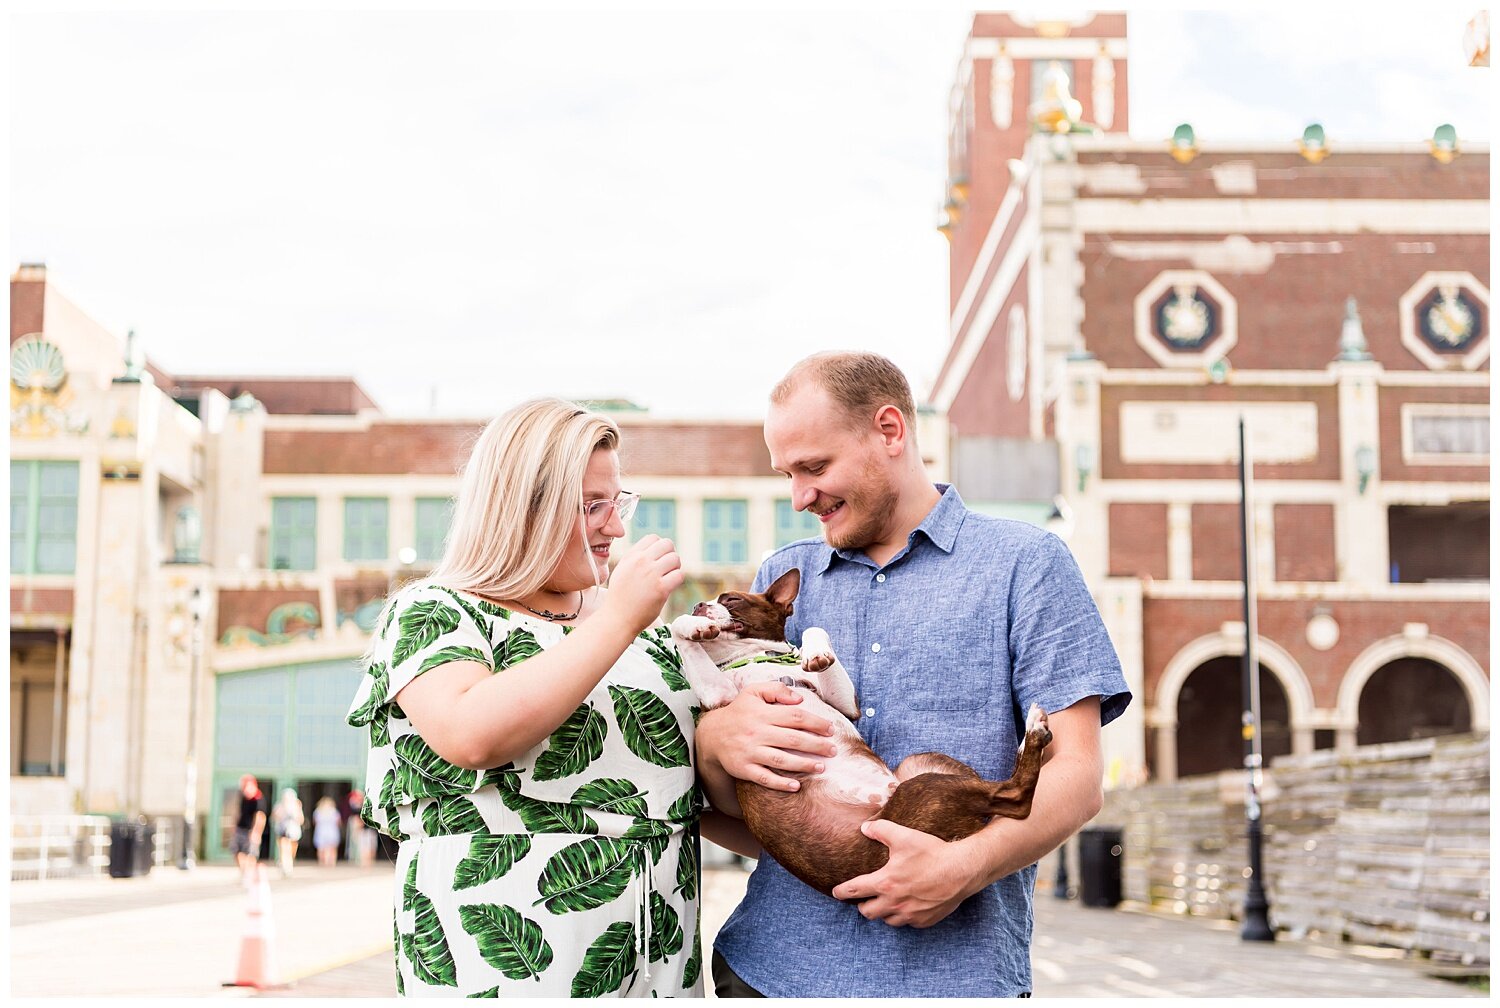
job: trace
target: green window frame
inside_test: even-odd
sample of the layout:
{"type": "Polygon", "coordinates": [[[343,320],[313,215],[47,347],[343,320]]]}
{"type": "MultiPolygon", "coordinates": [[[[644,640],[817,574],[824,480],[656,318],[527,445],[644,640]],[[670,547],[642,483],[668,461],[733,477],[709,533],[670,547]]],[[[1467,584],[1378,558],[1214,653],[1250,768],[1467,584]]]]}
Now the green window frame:
{"type": "Polygon", "coordinates": [[[775,548],[780,548],[792,542],[812,537],[821,537],[821,522],[809,511],[796,512],[790,499],[776,499],[775,504],[775,548]]]}
{"type": "Polygon", "coordinates": [[[274,570],[312,570],[316,568],[317,512],[317,499],[313,497],[274,497],[272,501],[272,512],[268,548],[268,568],[274,570]]]}
{"type": "Polygon", "coordinates": [[[748,564],[748,501],[741,499],[712,499],[704,501],[703,520],[703,556],[705,564],[748,564]]]}
{"type": "Polygon", "coordinates": [[[643,498],[638,501],[637,508],[631,522],[631,541],[636,542],[649,533],[660,537],[670,539],[675,538],[676,520],[676,500],[668,498],[643,498]]]}
{"type": "Polygon", "coordinates": [[[415,521],[414,546],[417,562],[435,562],[441,559],[444,546],[452,519],[453,499],[447,497],[415,499],[415,521]]]}
{"type": "Polygon", "coordinates": [[[345,497],[344,510],[343,558],[347,561],[365,561],[386,560],[389,555],[389,500],[383,497],[345,497]]]}
{"type": "Polygon", "coordinates": [[[11,460],[11,574],[75,574],[78,511],[79,466],[77,461],[11,460]]]}

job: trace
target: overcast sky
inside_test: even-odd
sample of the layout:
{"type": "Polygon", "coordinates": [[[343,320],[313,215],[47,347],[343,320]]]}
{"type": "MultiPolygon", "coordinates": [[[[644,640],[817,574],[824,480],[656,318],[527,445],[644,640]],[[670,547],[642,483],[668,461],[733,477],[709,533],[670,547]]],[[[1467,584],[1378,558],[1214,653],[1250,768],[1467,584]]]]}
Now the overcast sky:
{"type": "MultiPolygon", "coordinates": [[[[946,352],[947,244],[934,227],[943,198],[947,98],[971,16],[961,9],[920,13],[862,8],[856,12],[289,13],[19,14],[10,23],[10,251],[12,262],[43,261],[62,292],[113,331],[136,328],[151,359],[170,373],[352,374],[389,414],[488,416],[532,394],[630,398],[663,415],[760,416],[766,391],[795,359],[819,349],[860,346],[891,356],[925,396],[946,352]]],[[[1203,140],[1295,140],[1310,121],[1322,122],[1331,141],[1423,141],[1441,121],[1455,124],[1462,142],[1490,140],[1492,71],[1465,67],[1461,38],[1474,8],[1418,6],[1326,12],[1304,5],[1252,12],[1132,12],[1129,26],[1131,134],[1160,139],[1188,120],[1203,140]]]]}

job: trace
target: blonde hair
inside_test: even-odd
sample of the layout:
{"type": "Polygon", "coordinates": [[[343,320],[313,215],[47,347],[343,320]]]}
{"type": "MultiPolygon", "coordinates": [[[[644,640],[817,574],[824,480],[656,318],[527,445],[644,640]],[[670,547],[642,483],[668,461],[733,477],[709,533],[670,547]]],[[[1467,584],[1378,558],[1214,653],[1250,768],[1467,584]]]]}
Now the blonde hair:
{"type": "Polygon", "coordinates": [[[547,398],[526,401],[491,421],[477,440],[463,473],[443,557],[429,578],[436,583],[501,599],[520,599],[540,589],[562,561],[573,533],[583,519],[583,477],[592,455],[598,449],[617,449],[621,431],[612,420],[565,400],[547,398]]]}
{"type": "MultiPolygon", "coordinates": [[[[612,420],[566,400],[546,398],[525,401],[491,421],[479,436],[464,467],[442,558],[425,581],[447,587],[476,592],[499,599],[520,599],[540,589],[562,561],[574,531],[583,519],[583,477],[594,450],[619,448],[620,430],[612,420]]],[[[361,659],[366,666],[373,662],[380,635],[375,633],[361,659]]],[[[388,598],[375,625],[383,626],[399,592],[388,598]]]]}

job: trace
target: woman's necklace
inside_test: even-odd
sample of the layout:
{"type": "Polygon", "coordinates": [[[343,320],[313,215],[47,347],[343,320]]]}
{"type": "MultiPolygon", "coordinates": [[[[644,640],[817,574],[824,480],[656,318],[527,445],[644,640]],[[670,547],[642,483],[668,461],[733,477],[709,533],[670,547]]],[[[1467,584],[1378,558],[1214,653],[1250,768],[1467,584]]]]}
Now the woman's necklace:
{"type": "Polygon", "coordinates": [[[522,602],[518,602],[521,606],[538,617],[551,621],[563,621],[576,619],[581,611],[583,592],[579,591],[579,607],[577,611],[570,613],[555,613],[545,609],[537,610],[522,602]]]}

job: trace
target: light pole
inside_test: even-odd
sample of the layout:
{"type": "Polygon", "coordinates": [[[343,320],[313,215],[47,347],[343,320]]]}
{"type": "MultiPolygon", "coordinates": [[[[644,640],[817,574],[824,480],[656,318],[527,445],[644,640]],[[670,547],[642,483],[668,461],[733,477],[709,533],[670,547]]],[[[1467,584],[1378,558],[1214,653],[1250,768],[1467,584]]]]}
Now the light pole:
{"type": "Polygon", "coordinates": [[[1262,854],[1261,810],[1259,799],[1259,780],[1261,773],[1259,678],[1254,646],[1257,633],[1252,559],[1249,493],[1251,477],[1251,465],[1248,458],[1245,421],[1242,415],[1239,424],[1243,597],[1245,640],[1242,668],[1242,735],[1245,746],[1244,764],[1247,770],[1247,794],[1246,809],[1249,864],[1241,936],[1245,941],[1274,941],[1274,935],[1267,918],[1268,905],[1262,885],[1262,854]]]}
{"type": "Polygon", "coordinates": [[[208,595],[200,585],[192,589],[189,605],[192,621],[190,644],[189,706],[187,728],[188,733],[185,763],[184,832],[178,867],[183,870],[191,869],[195,866],[197,782],[197,713],[203,649],[203,623],[208,607],[208,595]]]}

